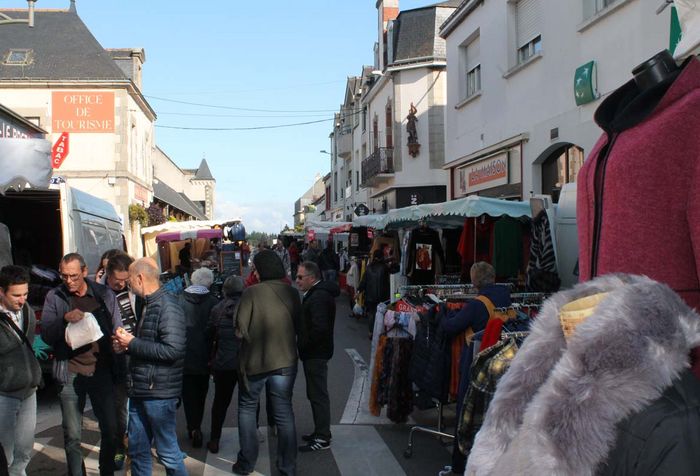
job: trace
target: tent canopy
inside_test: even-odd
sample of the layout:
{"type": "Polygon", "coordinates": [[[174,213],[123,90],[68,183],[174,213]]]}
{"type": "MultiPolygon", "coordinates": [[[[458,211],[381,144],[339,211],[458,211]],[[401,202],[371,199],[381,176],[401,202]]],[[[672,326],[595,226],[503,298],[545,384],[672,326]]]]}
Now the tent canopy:
{"type": "Polygon", "coordinates": [[[440,203],[417,205],[391,210],[385,215],[369,215],[357,218],[352,223],[357,226],[367,226],[379,229],[387,228],[392,229],[416,226],[419,221],[425,221],[428,225],[446,228],[462,226],[465,217],[477,217],[485,214],[493,217],[497,217],[505,215],[513,217],[531,216],[530,206],[529,202],[519,201],[512,201],[476,196],[470,196],[459,199],[440,203]]]}
{"type": "Polygon", "coordinates": [[[163,242],[202,238],[207,239],[218,239],[222,238],[223,234],[221,229],[202,229],[198,230],[189,230],[170,232],[166,232],[156,235],[155,240],[158,243],[163,242]]]}

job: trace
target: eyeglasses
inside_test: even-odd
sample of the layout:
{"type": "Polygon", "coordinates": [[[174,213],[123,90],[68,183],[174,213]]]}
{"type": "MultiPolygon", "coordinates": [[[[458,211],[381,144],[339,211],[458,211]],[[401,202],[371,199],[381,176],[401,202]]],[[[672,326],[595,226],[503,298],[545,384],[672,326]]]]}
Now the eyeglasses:
{"type": "Polygon", "coordinates": [[[76,281],[83,275],[81,274],[74,274],[70,275],[64,274],[60,274],[60,278],[64,281],[76,281]]]}
{"type": "Polygon", "coordinates": [[[304,278],[310,275],[306,274],[308,275],[305,275],[297,274],[296,276],[296,280],[299,280],[304,278]]]}

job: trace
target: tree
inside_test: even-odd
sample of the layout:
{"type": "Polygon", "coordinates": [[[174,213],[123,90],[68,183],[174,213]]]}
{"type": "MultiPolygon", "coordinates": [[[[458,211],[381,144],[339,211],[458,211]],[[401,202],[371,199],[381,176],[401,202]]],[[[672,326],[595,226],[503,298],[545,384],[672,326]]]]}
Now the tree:
{"type": "Polygon", "coordinates": [[[147,209],[148,217],[148,225],[153,226],[158,225],[164,223],[166,219],[163,213],[163,209],[156,203],[152,203],[147,209]]]}

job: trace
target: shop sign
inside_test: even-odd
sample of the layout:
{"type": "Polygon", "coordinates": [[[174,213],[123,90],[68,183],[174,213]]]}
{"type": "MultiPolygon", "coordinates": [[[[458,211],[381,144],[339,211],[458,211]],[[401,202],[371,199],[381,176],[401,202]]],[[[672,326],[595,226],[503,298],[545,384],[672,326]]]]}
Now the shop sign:
{"type": "Polygon", "coordinates": [[[354,213],[358,216],[361,216],[368,215],[370,210],[369,209],[365,204],[360,204],[354,209],[354,213]]]}
{"type": "Polygon", "coordinates": [[[477,162],[455,169],[455,182],[456,194],[461,196],[478,191],[491,188],[509,183],[508,170],[508,156],[507,151],[477,162]]]}
{"type": "Polygon", "coordinates": [[[313,241],[315,238],[315,230],[313,229],[309,229],[307,232],[307,237],[308,241],[313,241]]]}
{"type": "Polygon", "coordinates": [[[144,204],[148,203],[148,191],[143,187],[137,184],[135,184],[135,188],[134,193],[135,198],[140,201],[144,204]]]}
{"type": "Polygon", "coordinates": [[[670,27],[669,50],[672,55],[681,39],[682,32],[679,19],[677,10],[674,4],[671,7],[670,23],[670,27]]]}
{"type": "Polygon", "coordinates": [[[596,71],[596,65],[595,61],[590,61],[576,69],[574,81],[574,92],[576,105],[578,106],[595,101],[598,97],[596,71]]]}
{"type": "Polygon", "coordinates": [[[57,169],[61,166],[63,162],[69,153],[69,132],[63,132],[55,143],[52,148],[52,168],[57,169]]]}
{"type": "Polygon", "coordinates": [[[38,135],[24,128],[18,127],[17,125],[2,118],[0,118],[0,139],[27,139],[32,138],[38,135]]]}
{"type": "Polygon", "coordinates": [[[115,128],[115,103],[114,92],[94,91],[61,91],[52,93],[52,130],[79,133],[113,133],[115,128]]]}

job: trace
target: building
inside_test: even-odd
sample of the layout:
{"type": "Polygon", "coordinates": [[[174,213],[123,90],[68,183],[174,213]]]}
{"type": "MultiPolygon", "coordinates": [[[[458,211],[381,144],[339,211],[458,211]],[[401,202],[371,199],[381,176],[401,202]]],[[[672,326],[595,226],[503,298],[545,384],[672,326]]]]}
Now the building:
{"type": "MultiPolygon", "coordinates": [[[[142,249],[139,225],[129,222],[128,205],[137,204],[147,206],[158,199],[154,194],[156,181],[154,177],[156,143],[154,125],[156,114],[142,94],[142,70],[146,57],[143,49],[133,48],[105,50],[97,41],[77,14],[75,3],[71,1],[68,10],[37,10],[30,16],[26,9],[0,10],[0,94],[4,104],[48,132],[47,137],[53,144],[62,137],[68,144],[68,154],[55,163],[54,175],[60,175],[71,185],[111,202],[122,218],[129,252],[140,256],[142,249]],[[33,16],[33,27],[23,21],[33,16]]],[[[177,181],[166,184],[179,193],[185,193],[191,201],[205,202],[200,214],[182,210],[181,219],[211,215],[215,182],[205,163],[201,175],[183,170],[183,181],[192,176],[186,187],[177,181]]]]}
{"type": "MultiPolygon", "coordinates": [[[[294,208],[294,227],[297,228],[303,225],[307,217],[314,217],[321,218],[320,214],[326,210],[322,210],[317,214],[317,207],[325,207],[325,199],[326,187],[324,179],[320,174],[316,174],[312,185],[300,198],[296,200],[294,208]]],[[[328,174],[325,179],[328,180],[328,174]]]]}
{"type": "Polygon", "coordinates": [[[370,213],[381,213],[389,209],[424,203],[445,201],[448,176],[442,168],[445,160],[444,133],[446,94],[446,66],[445,41],[437,35],[439,28],[461,2],[454,0],[400,12],[398,0],[378,0],[377,41],[374,52],[374,66],[363,68],[361,76],[348,78],[345,96],[333,134],[339,164],[333,168],[334,177],[333,186],[334,210],[340,209],[345,220],[352,220],[358,206],[363,204],[370,213]]]}
{"type": "Polygon", "coordinates": [[[446,161],[444,168],[450,173],[450,199],[473,194],[505,198],[526,199],[533,193],[552,194],[555,200],[563,184],[574,182],[585,157],[601,133],[592,116],[603,98],[632,78],[631,72],[634,67],[669,46],[670,8],[657,15],[658,2],[651,0],[522,0],[514,1],[464,0],[441,27],[440,34],[447,42],[447,58],[446,161]]]}

